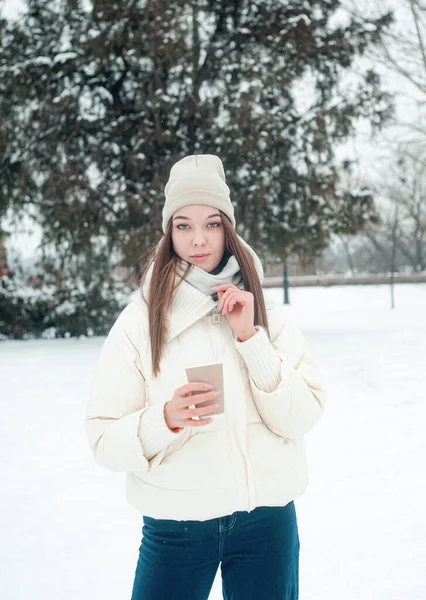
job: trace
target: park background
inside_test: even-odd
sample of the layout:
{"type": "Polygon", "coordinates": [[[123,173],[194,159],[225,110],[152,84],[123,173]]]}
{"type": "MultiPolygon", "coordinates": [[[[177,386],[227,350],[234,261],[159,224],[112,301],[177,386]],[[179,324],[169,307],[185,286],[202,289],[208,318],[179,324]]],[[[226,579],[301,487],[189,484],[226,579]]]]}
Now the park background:
{"type": "MultiPolygon", "coordinates": [[[[83,429],[84,410],[94,365],[104,336],[135,290],[143,267],[139,256],[159,238],[164,186],[171,164],[188,153],[216,153],[222,157],[236,210],[237,231],[260,253],[266,269],[265,293],[283,303],[282,273],[288,270],[290,304],[326,376],[329,393],[328,413],[308,438],[312,485],[297,503],[301,533],[301,598],[418,599],[425,597],[425,465],[424,406],[426,339],[426,180],[426,4],[421,0],[396,0],[384,2],[198,1],[8,1],[0,3],[0,356],[2,419],[1,452],[6,493],[2,497],[2,530],[6,533],[1,556],[0,596],[6,598],[128,598],[140,535],[140,517],[125,505],[122,478],[92,464],[83,429]]],[[[220,598],[219,575],[211,598],[220,598]]]]}

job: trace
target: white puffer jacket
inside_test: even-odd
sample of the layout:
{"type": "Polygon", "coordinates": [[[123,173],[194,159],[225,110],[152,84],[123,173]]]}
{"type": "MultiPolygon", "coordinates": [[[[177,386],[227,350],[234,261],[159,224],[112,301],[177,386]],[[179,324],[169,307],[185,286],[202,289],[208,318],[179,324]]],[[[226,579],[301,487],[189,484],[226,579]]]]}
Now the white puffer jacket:
{"type": "Polygon", "coordinates": [[[303,437],[321,417],[324,406],[324,394],[322,382],[304,338],[283,307],[267,305],[271,342],[263,329],[244,343],[239,343],[224,316],[217,325],[208,314],[216,307],[212,299],[184,281],[176,290],[169,319],[168,339],[161,365],[161,373],[155,380],[152,376],[147,307],[141,297],[126,307],[113,326],[104,344],[95,373],[87,410],[86,427],[89,440],[96,461],[109,470],[127,472],[127,500],[143,514],[156,518],[201,521],[230,514],[236,511],[250,511],[259,506],[283,506],[305,491],[308,481],[303,437]],[[225,416],[204,427],[185,428],[177,434],[170,431],[164,421],[163,407],[178,387],[187,383],[185,368],[223,361],[225,416]],[[162,448],[152,457],[144,449],[144,435],[146,446],[156,445],[162,448]]]}

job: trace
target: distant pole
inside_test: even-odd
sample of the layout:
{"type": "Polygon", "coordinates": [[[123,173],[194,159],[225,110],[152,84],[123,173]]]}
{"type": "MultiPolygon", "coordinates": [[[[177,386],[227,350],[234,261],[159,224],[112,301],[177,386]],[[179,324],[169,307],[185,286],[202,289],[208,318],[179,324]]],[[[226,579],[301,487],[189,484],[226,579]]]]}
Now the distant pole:
{"type": "Polygon", "coordinates": [[[392,270],[391,274],[390,283],[391,301],[391,309],[394,309],[395,307],[394,287],[394,271],[392,270]]]}
{"type": "Polygon", "coordinates": [[[283,279],[284,297],[284,304],[290,304],[289,297],[289,287],[287,269],[287,264],[285,261],[284,263],[283,279]]]}
{"type": "Polygon", "coordinates": [[[395,198],[394,215],[393,214],[392,232],[392,245],[390,261],[391,273],[390,281],[391,303],[391,309],[395,309],[395,300],[394,281],[394,277],[396,269],[396,259],[397,237],[397,231],[399,223],[398,202],[395,198]]]}

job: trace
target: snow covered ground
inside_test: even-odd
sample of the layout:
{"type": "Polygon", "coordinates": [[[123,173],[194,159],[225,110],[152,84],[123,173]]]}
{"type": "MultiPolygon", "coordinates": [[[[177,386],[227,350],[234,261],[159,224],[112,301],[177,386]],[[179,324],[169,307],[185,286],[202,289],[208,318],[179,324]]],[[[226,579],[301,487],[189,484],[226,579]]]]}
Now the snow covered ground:
{"type": "MultiPolygon", "coordinates": [[[[396,310],[389,309],[389,290],[386,286],[291,289],[292,306],[322,368],[328,384],[328,403],[326,416],[307,437],[311,482],[306,494],[296,501],[301,541],[301,600],[423,600],[426,596],[426,463],[426,285],[402,285],[396,287],[396,310]]],[[[5,600],[75,600],[122,600],[129,598],[140,541],[141,517],[124,500],[124,475],[107,472],[93,462],[85,436],[83,421],[90,380],[102,338],[75,340],[52,340],[0,343],[1,418],[0,433],[1,486],[0,505],[0,597],[5,600]]],[[[211,600],[221,599],[219,574],[211,595],[211,600]]],[[[282,290],[266,290],[266,294],[281,300],[282,290]]]]}

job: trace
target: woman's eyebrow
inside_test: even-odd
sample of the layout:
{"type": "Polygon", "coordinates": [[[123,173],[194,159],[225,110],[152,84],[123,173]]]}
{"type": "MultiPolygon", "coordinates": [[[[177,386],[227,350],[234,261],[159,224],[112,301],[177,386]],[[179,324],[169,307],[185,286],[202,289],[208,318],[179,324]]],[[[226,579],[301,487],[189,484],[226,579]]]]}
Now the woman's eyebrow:
{"type": "MultiPolygon", "coordinates": [[[[180,215],[173,217],[173,220],[180,219],[189,220],[193,220],[188,217],[180,215]]],[[[214,213],[216,214],[212,214],[208,216],[207,216],[205,220],[207,220],[213,217],[218,217],[222,216],[218,213],[214,213]]]]}

